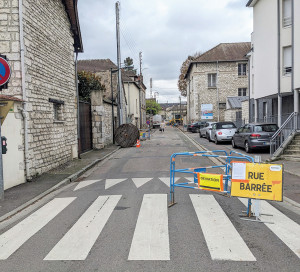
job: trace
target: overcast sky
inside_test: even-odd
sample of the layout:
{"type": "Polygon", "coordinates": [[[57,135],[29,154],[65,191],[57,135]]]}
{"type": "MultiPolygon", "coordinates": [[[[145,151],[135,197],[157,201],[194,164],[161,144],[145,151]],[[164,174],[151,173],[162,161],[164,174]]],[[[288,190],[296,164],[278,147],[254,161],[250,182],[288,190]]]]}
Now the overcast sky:
{"type": "MultiPolygon", "coordinates": [[[[150,78],[153,78],[153,92],[158,92],[158,99],[159,103],[172,102],[179,102],[179,92],[177,86],[177,82],[181,65],[186,58],[196,52],[205,52],[220,43],[229,42],[244,42],[249,41],[252,30],[252,9],[245,7],[248,0],[126,0],[120,0],[121,55],[122,62],[129,55],[134,61],[135,68],[139,68],[139,51],[143,54],[142,72],[144,76],[144,82],[147,87],[147,98],[150,93],[150,78]]],[[[110,59],[117,64],[115,0],[78,0],[78,8],[81,31],[83,41],[84,53],[79,55],[79,59],[110,59]]]]}

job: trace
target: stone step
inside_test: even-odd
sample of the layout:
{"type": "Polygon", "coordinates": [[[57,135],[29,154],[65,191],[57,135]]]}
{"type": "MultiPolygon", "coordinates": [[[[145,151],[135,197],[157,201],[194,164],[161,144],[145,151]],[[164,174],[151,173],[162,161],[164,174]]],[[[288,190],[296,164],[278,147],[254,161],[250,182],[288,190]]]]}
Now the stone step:
{"type": "Polygon", "coordinates": [[[282,158],[289,161],[297,161],[298,162],[299,161],[300,163],[300,154],[296,156],[294,155],[282,155],[281,158],[282,158]]]}
{"type": "Polygon", "coordinates": [[[300,157],[300,150],[285,150],[283,154],[284,155],[295,155],[300,157]]]}
{"type": "Polygon", "coordinates": [[[287,149],[285,150],[300,150],[300,145],[288,145],[287,149]]]}

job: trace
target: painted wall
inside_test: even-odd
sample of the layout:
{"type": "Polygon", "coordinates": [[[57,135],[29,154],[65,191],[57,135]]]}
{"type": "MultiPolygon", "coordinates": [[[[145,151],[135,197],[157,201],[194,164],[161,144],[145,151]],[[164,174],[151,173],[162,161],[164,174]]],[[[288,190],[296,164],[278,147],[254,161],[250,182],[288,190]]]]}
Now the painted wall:
{"type": "Polygon", "coordinates": [[[3,154],[3,160],[4,188],[5,190],[12,187],[20,184],[26,182],[24,171],[24,159],[23,136],[22,131],[23,125],[23,121],[22,117],[17,108],[22,104],[16,101],[4,121],[2,128],[2,136],[5,136],[7,139],[7,154],[3,154]]]}
{"type": "Polygon", "coordinates": [[[299,17],[300,11],[300,1],[298,0],[294,0],[294,15],[295,13],[294,20],[294,35],[295,33],[294,40],[295,55],[294,68],[294,73],[295,77],[294,82],[294,86],[296,89],[300,89],[300,15],[299,17]]]}
{"type": "Polygon", "coordinates": [[[139,128],[140,128],[140,112],[139,110],[140,106],[139,89],[137,85],[135,83],[131,82],[124,82],[123,84],[125,91],[127,102],[127,107],[126,105],[127,110],[127,114],[131,119],[131,123],[135,125],[139,128]]]}
{"type": "Polygon", "coordinates": [[[254,93],[250,96],[255,99],[271,95],[277,92],[277,26],[277,1],[273,0],[264,0],[257,2],[253,9],[253,27],[254,31],[252,35],[252,42],[254,46],[253,60],[254,66],[254,93]]]}

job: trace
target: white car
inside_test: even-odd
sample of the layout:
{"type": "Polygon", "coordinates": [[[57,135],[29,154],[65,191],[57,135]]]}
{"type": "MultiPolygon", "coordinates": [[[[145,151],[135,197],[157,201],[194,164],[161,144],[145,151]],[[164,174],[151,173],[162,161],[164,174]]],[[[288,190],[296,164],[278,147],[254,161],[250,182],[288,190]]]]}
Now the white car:
{"type": "Polygon", "coordinates": [[[200,130],[199,135],[201,139],[201,137],[205,137],[210,141],[211,141],[211,137],[210,136],[211,132],[210,128],[211,130],[212,126],[215,122],[206,122],[205,126],[202,128],[200,130]]]}
{"type": "Polygon", "coordinates": [[[232,139],[237,129],[234,123],[232,122],[217,122],[212,125],[211,133],[210,135],[210,139],[214,141],[217,145],[220,142],[231,142],[232,139]]]}

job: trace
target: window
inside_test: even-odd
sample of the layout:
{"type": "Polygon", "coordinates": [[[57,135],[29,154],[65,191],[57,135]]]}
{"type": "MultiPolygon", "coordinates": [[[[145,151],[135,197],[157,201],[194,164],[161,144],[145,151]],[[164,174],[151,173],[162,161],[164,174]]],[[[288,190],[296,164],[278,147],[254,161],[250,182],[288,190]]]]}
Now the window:
{"type": "Polygon", "coordinates": [[[247,64],[245,63],[241,64],[238,64],[238,76],[246,76],[247,74],[247,64]]]}
{"type": "Polygon", "coordinates": [[[223,102],[219,103],[219,109],[225,109],[226,107],[226,103],[221,103],[223,102]]]}
{"type": "Polygon", "coordinates": [[[247,88],[238,88],[238,96],[247,96],[247,88]]]}
{"type": "Polygon", "coordinates": [[[292,47],[290,46],[283,48],[283,74],[286,75],[291,74],[292,70],[292,47]]]}
{"type": "Polygon", "coordinates": [[[49,102],[53,103],[53,111],[54,121],[63,121],[63,113],[64,101],[54,99],[50,98],[49,97],[49,102]]]}
{"type": "Polygon", "coordinates": [[[216,73],[212,74],[208,74],[208,87],[216,87],[216,83],[217,75],[216,73]]]}
{"type": "Polygon", "coordinates": [[[267,102],[263,102],[263,115],[264,121],[267,117],[267,102]]]}
{"type": "Polygon", "coordinates": [[[283,17],[282,15],[283,21],[283,27],[290,26],[292,23],[292,0],[283,0],[283,6],[282,4],[283,12],[283,17]]]}
{"type": "Polygon", "coordinates": [[[276,132],[278,128],[276,124],[268,124],[266,125],[258,125],[254,126],[254,132],[276,132]]]}

